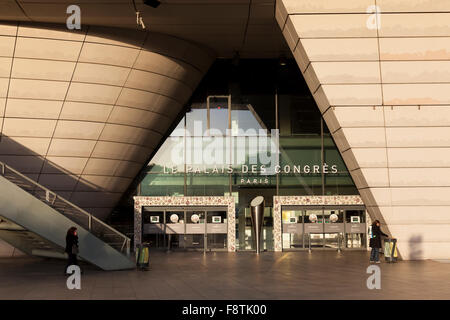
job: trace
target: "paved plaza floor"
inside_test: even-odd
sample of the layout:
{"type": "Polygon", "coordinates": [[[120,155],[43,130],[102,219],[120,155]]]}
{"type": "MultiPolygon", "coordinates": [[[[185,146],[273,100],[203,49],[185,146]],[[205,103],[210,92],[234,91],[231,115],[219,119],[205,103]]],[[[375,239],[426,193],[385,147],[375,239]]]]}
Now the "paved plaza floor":
{"type": "Polygon", "coordinates": [[[152,252],[150,271],[138,271],[134,270],[106,272],[89,265],[84,265],[84,273],[81,278],[81,290],[68,290],[66,286],[66,278],[63,274],[64,261],[23,257],[11,258],[0,258],[0,299],[193,299],[197,300],[216,299],[226,300],[241,299],[400,299],[450,299],[450,264],[445,261],[403,261],[393,264],[381,263],[381,290],[369,290],[366,286],[368,261],[368,253],[346,251],[342,253],[321,251],[311,252],[287,252],[283,253],[265,252],[260,255],[245,252],[231,253],[220,252],[204,254],[200,252],[152,252]]]}

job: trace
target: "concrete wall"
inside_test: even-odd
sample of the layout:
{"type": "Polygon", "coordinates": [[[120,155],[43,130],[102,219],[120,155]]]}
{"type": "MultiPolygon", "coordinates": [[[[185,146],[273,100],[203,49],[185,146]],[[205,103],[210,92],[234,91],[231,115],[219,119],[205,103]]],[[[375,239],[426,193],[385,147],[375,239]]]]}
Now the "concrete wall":
{"type": "Polygon", "coordinates": [[[366,205],[372,217],[380,219],[386,229],[397,239],[401,255],[406,259],[450,259],[450,31],[450,2],[445,0],[278,0],[276,4],[276,18],[286,40],[292,51],[366,205]],[[381,12],[379,19],[366,11],[376,4],[381,12]]]}
{"type": "Polygon", "coordinates": [[[25,174],[100,218],[106,217],[144,164],[194,90],[213,60],[210,52],[184,40],[164,35],[139,31],[97,27],[87,27],[79,31],[70,31],[62,26],[19,23],[15,24],[0,24],[0,155],[0,159],[25,174]]]}

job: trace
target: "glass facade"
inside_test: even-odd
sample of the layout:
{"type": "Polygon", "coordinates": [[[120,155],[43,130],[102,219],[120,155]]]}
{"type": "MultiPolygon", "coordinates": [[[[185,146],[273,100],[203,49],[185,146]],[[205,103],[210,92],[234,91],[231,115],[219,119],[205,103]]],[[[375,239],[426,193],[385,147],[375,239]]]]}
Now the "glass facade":
{"type": "Polygon", "coordinates": [[[252,249],[252,240],[249,202],[256,196],[264,196],[266,204],[263,234],[264,242],[263,249],[273,250],[272,223],[272,203],[274,195],[345,195],[358,193],[315,102],[295,62],[291,61],[281,66],[278,60],[260,60],[233,60],[217,60],[203,80],[191,99],[188,112],[148,165],[148,170],[139,188],[139,196],[233,196],[236,202],[237,240],[239,250],[252,249]]]}

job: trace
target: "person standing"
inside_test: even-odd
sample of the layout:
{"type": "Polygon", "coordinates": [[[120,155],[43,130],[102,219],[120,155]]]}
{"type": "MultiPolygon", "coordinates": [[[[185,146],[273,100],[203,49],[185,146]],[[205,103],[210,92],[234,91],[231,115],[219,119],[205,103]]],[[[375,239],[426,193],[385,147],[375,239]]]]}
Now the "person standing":
{"type": "Polygon", "coordinates": [[[370,262],[380,263],[379,256],[379,252],[382,247],[381,237],[383,236],[388,237],[388,235],[382,232],[380,226],[380,222],[379,220],[375,220],[372,224],[372,236],[369,244],[372,249],[370,257],[370,262]]]}
{"type": "Polygon", "coordinates": [[[67,264],[65,271],[66,275],[67,273],[67,268],[71,265],[78,265],[77,255],[78,253],[78,240],[77,229],[76,227],[72,227],[67,231],[66,240],[66,246],[65,251],[68,255],[68,259],[67,264]]]}

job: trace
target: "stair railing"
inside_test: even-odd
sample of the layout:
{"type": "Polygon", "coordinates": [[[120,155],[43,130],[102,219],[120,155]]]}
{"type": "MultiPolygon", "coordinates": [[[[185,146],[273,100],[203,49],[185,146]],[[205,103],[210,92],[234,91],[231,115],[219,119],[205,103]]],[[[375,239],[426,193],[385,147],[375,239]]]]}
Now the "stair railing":
{"type": "Polygon", "coordinates": [[[28,177],[0,161],[0,171],[1,175],[21,188],[47,204],[57,211],[78,224],[120,252],[129,255],[130,253],[130,238],[110,226],[86,211],[79,207],[28,177]]]}

